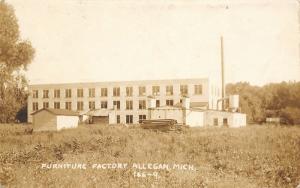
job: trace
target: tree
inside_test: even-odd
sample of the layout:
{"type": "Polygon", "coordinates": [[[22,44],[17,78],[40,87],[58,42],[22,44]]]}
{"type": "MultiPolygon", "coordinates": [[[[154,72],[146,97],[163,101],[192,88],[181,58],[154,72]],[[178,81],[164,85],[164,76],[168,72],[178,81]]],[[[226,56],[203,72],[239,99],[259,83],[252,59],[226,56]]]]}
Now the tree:
{"type": "Polygon", "coordinates": [[[226,92],[228,95],[235,94],[239,94],[240,96],[240,105],[242,112],[247,114],[247,118],[249,122],[261,122],[264,118],[264,113],[262,108],[261,107],[262,105],[260,88],[256,86],[251,86],[249,83],[245,82],[238,82],[240,83],[232,84],[228,84],[226,87],[226,92]]]}
{"type": "Polygon", "coordinates": [[[21,73],[27,70],[27,66],[32,62],[34,55],[35,51],[30,42],[25,40],[25,41],[20,39],[20,33],[18,24],[13,7],[2,0],[0,3],[0,122],[9,122],[14,120],[17,113],[26,103],[26,90],[27,82],[25,76],[21,73]]]}
{"type": "Polygon", "coordinates": [[[288,124],[300,124],[300,82],[293,82],[271,83],[264,86],[263,87],[253,86],[246,82],[241,82],[234,84],[228,84],[226,87],[226,91],[228,95],[233,94],[240,94],[240,105],[243,113],[247,113],[248,121],[253,122],[262,122],[267,117],[280,117],[288,124]]]}

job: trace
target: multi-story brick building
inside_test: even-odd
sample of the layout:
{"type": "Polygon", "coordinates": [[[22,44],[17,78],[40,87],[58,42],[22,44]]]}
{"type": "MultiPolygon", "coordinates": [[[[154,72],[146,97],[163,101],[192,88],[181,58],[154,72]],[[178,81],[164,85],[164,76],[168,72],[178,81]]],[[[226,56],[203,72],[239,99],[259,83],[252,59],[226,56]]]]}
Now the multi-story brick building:
{"type": "Polygon", "coordinates": [[[32,122],[31,112],[32,113],[42,108],[69,109],[75,111],[83,112],[96,109],[111,109],[116,108],[117,118],[118,123],[137,123],[139,119],[143,119],[147,118],[148,100],[149,95],[155,98],[157,107],[164,106],[172,106],[181,103],[182,96],[189,96],[192,107],[201,107],[209,109],[217,109],[217,100],[221,98],[221,91],[219,86],[207,78],[205,79],[187,79],[165,80],[132,81],[112,82],[78,83],[56,84],[49,84],[31,85],[29,88],[30,94],[28,98],[28,122],[32,122]]]}

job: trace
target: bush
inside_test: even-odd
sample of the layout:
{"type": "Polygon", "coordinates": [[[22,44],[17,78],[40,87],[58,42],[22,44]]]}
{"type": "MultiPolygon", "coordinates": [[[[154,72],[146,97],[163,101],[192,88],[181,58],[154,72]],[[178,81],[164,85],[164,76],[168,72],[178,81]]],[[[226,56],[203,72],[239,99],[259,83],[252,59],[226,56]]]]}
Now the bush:
{"type": "Polygon", "coordinates": [[[287,107],[283,109],[282,109],[280,113],[280,116],[285,120],[286,120],[287,125],[288,124],[300,124],[300,109],[295,107],[287,107]]]}

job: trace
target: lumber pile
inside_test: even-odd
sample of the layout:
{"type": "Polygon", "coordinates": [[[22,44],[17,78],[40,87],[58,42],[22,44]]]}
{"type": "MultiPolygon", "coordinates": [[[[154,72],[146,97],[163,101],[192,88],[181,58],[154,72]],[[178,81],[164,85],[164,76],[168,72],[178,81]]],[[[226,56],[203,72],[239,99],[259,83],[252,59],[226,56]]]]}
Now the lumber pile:
{"type": "Polygon", "coordinates": [[[180,126],[178,126],[177,121],[173,119],[157,119],[153,120],[141,120],[139,121],[140,125],[143,129],[149,129],[163,131],[168,131],[179,130],[180,128],[180,126]]]}

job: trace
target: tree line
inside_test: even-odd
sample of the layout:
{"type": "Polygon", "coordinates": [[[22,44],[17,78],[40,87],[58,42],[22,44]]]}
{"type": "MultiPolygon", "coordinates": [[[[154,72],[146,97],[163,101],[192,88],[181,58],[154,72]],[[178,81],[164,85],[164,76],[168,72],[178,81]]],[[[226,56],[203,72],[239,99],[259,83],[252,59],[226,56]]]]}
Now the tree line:
{"type": "Polygon", "coordinates": [[[246,82],[240,82],[233,84],[227,84],[226,89],[226,95],[235,94],[240,94],[240,103],[241,111],[247,114],[247,118],[248,122],[253,123],[264,123],[267,117],[280,117],[284,123],[289,124],[300,124],[300,82],[292,81],[288,82],[274,83],[267,84],[261,87],[257,86],[253,86],[246,82]]]}
{"type": "Polygon", "coordinates": [[[2,0],[0,3],[0,122],[3,123],[13,122],[17,119],[24,121],[25,116],[24,116],[27,97],[27,93],[26,89],[27,85],[27,81],[23,72],[26,71],[28,65],[32,62],[34,55],[35,51],[30,42],[26,40],[21,40],[20,35],[19,26],[13,7],[2,0]]]}

